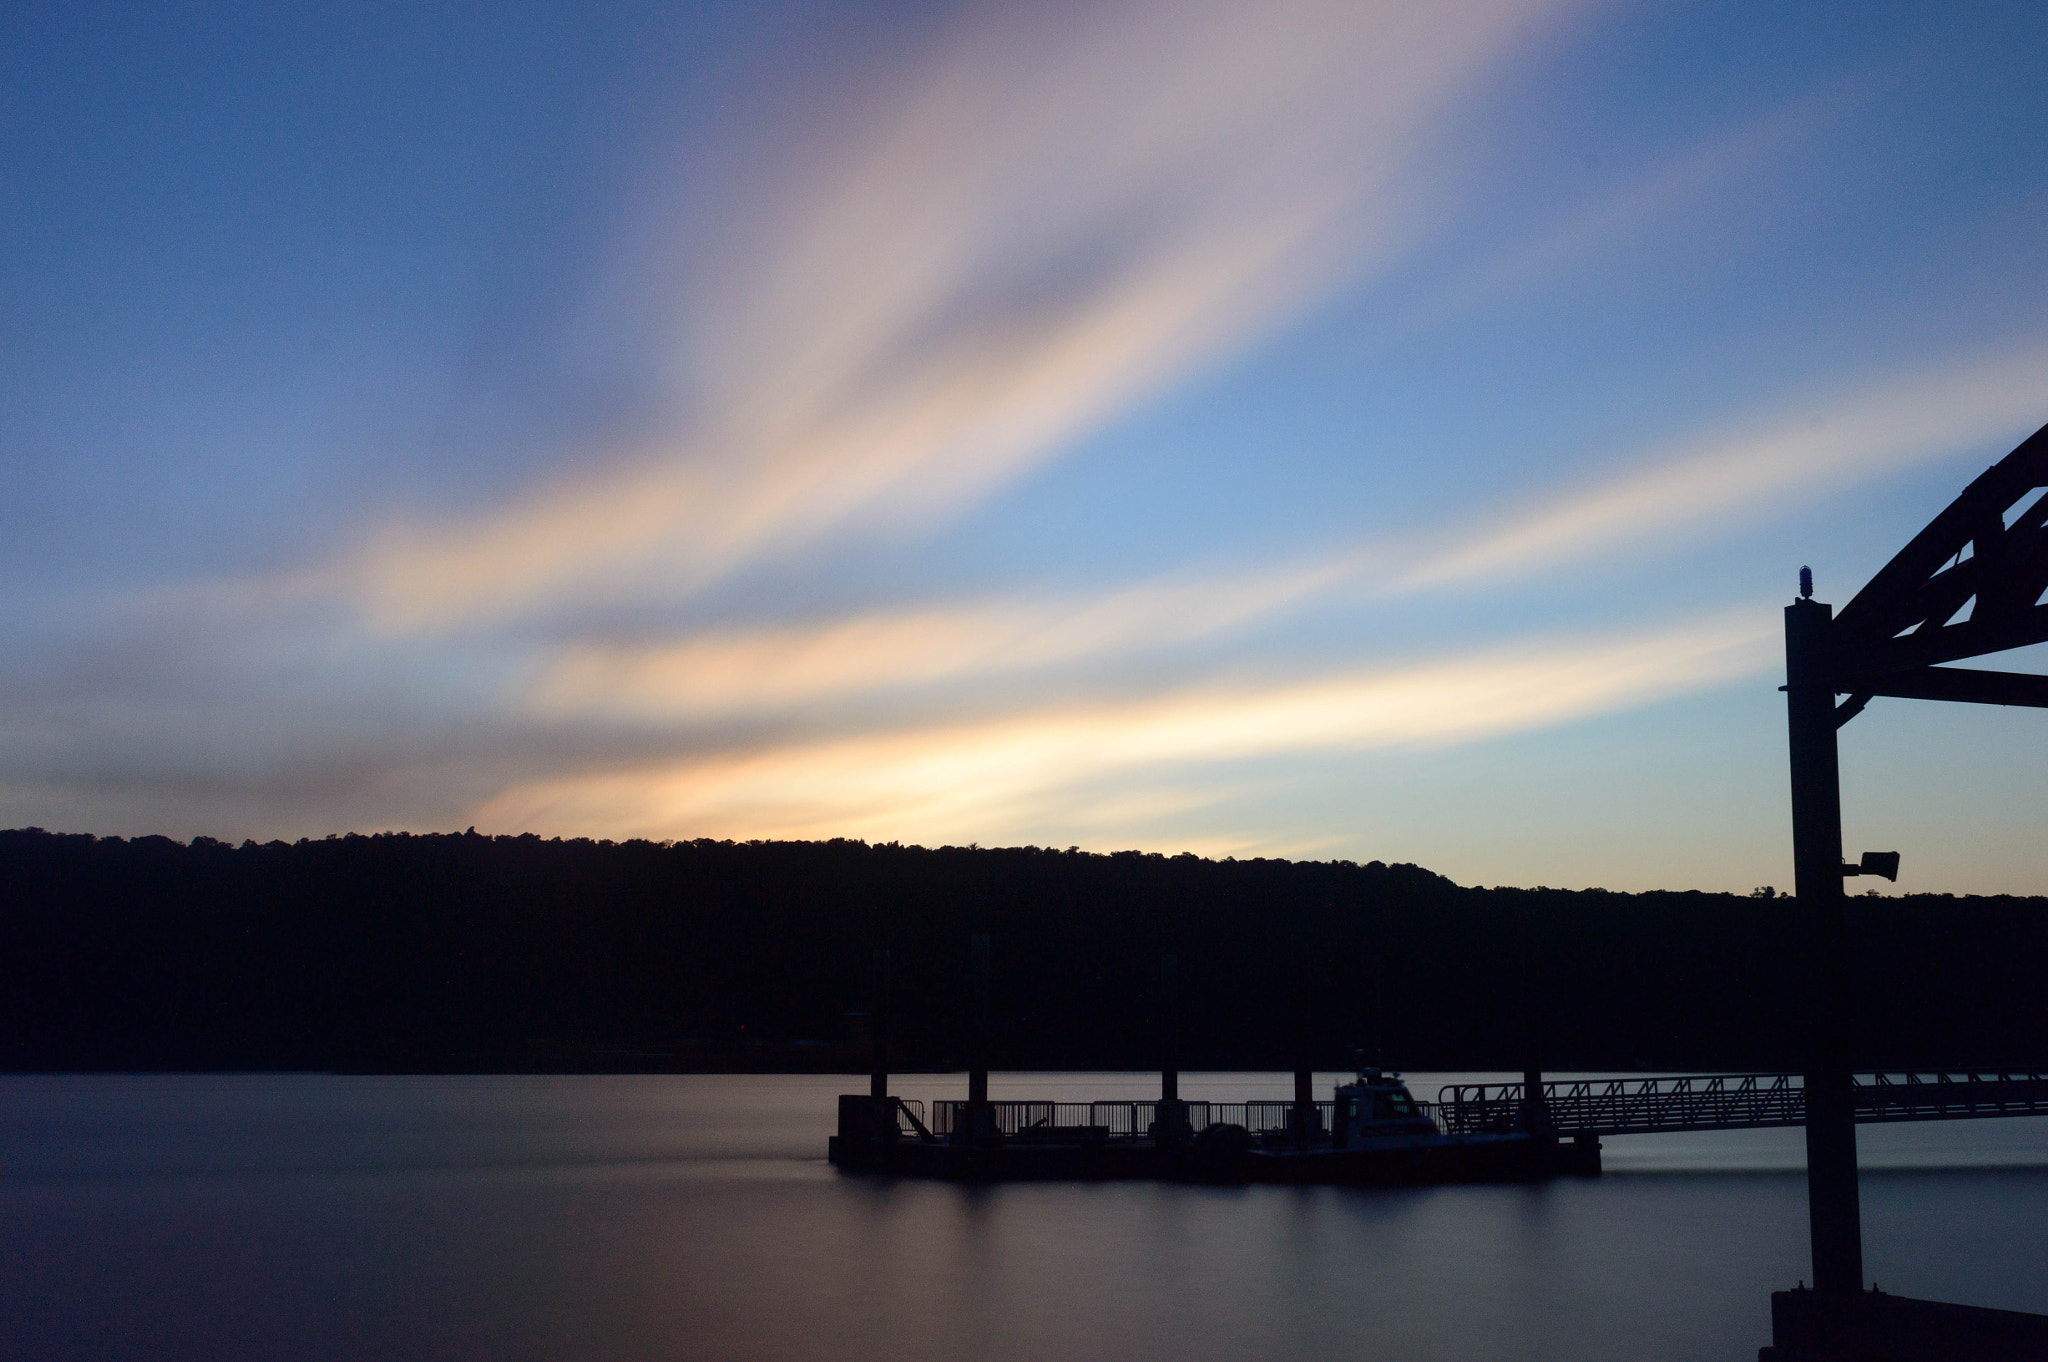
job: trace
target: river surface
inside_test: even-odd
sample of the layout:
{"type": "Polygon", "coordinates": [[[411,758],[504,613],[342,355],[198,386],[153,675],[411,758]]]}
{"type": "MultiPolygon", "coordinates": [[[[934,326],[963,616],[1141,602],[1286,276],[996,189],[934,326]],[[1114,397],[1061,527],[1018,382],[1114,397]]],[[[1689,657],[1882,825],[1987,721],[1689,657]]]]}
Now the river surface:
{"type": "MultiPolygon", "coordinates": [[[[1769,1337],[1768,1293],[1808,1275],[1799,1130],[1610,1139],[1605,1177],[1544,1185],[1387,1190],[1054,1183],[974,1188],[842,1177],[823,1161],[839,1091],[864,1091],[864,1080],[812,1076],[402,1077],[184,1075],[0,1077],[0,1355],[40,1359],[756,1359],[769,1360],[1278,1359],[1752,1359],[1769,1337]]],[[[2048,1117],[1861,1128],[1866,1270],[1886,1291],[2048,1313],[2048,1117]]],[[[1157,1075],[996,1075],[995,1097],[1156,1097],[1157,1075]]],[[[1184,1097],[1288,1097],[1287,1074],[1186,1075],[1184,1097]]],[[[928,1099],[965,1095],[961,1077],[907,1077],[897,1090],[928,1099]]],[[[1454,1076],[1410,1075],[1421,1098],[1454,1076]]]]}

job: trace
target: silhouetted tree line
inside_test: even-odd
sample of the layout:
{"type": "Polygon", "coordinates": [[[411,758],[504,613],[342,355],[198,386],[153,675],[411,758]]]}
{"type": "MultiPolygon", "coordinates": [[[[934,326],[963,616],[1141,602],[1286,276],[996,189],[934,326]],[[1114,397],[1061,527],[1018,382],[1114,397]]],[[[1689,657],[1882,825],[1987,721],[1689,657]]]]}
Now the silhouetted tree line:
{"type": "MultiPolygon", "coordinates": [[[[885,845],[856,842],[651,842],[396,834],[257,845],[60,835],[34,830],[0,832],[0,1067],[15,1069],[862,1069],[874,948],[893,953],[888,1033],[896,1069],[959,1067],[970,1040],[969,935],[994,937],[996,1068],[1148,1068],[1159,1058],[1159,955],[1179,955],[1182,1068],[1287,1068],[1306,1007],[1317,1066],[1339,1067],[1378,1033],[1387,1061],[1419,1069],[1517,1068],[1532,1054],[1548,1069],[1797,1068],[1802,966],[1796,909],[1788,899],[1733,895],[1465,888],[1413,865],[885,845]]],[[[1853,899],[1863,1063],[1904,1066],[2048,1063],[2048,899],[1923,896],[1853,899]]]]}

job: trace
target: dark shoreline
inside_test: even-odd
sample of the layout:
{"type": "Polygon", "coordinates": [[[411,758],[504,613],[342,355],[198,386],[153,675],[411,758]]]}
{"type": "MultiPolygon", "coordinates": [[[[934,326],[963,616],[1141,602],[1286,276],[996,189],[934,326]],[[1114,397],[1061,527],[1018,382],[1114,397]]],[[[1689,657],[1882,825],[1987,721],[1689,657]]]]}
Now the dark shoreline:
{"type": "MultiPolygon", "coordinates": [[[[1779,896],[1463,887],[1418,866],[825,842],[666,843],[394,834],[266,844],[0,831],[0,1072],[302,1071],[417,1073],[866,1072],[873,950],[892,951],[889,1069],[946,1072],[966,1068],[969,935],[994,938],[994,1068],[1041,1071],[1149,1070],[1158,1060],[1160,955],[1179,957],[1182,1068],[1289,1069],[1305,995],[1316,1068],[1341,1070],[1378,1035],[1381,1053],[1416,1071],[1517,1071],[1532,1058],[1551,1071],[1774,1071],[1798,1067],[1805,998],[1797,914],[1779,896]]],[[[1909,896],[1852,899],[1859,1067],[2037,1066],[2047,1054],[2048,898],[1909,896]]]]}

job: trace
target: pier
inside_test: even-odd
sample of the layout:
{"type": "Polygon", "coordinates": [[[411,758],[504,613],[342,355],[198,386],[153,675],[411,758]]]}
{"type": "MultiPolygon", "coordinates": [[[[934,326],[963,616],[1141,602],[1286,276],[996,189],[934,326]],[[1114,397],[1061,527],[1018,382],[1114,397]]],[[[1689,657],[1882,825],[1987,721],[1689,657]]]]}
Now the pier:
{"type": "MultiPolygon", "coordinates": [[[[1335,1159],[1347,1114],[1338,1100],[1203,1101],[1174,1098],[1087,1101],[951,1099],[930,1103],[896,1096],[843,1096],[829,1157],[841,1169],[960,1180],[1149,1178],[1208,1181],[1406,1182],[1527,1179],[1598,1175],[1603,1137],[1802,1126],[1808,1121],[1803,1076],[1794,1072],[1585,1078],[1538,1081],[1533,1096],[1527,1083],[1445,1084],[1434,1101],[1413,1100],[1413,1111],[1445,1141],[1429,1155],[1349,1161],[1335,1159]]],[[[1853,1074],[1850,1101],[1856,1123],[2048,1116],[2048,1071],[1947,1070],[1853,1074]]]]}

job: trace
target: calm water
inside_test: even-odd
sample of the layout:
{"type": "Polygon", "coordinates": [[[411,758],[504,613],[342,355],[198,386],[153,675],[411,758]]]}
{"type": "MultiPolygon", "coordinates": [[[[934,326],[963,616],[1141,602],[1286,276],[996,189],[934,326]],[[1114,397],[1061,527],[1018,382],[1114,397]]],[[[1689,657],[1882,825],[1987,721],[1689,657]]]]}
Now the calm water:
{"type": "MultiPolygon", "coordinates": [[[[1037,1184],[979,1189],[841,1178],[822,1161],[837,1094],[863,1085],[838,1077],[367,1078],[310,1076],[0,1078],[0,1349],[20,1358],[341,1358],[1016,1359],[1749,1359],[1768,1337],[1767,1293],[1807,1274],[1799,1131],[1610,1140],[1607,1177],[1545,1186],[1376,1190],[1037,1184]]],[[[1899,1293],[2048,1312],[2048,1122],[2034,1119],[1862,1128],[1867,1264],[1878,1283],[1899,1293]]],[[[1155,1095],[1157,1077],[1014,1075],[992,1083],[995,1097],[1155,1095]]],[[[1191,1097],[1287,1096],[1285,1074],[1185,1078],[1191,1097]]],[[[963,1095],[959,1078],[907,1079],[900,1090],[928,1098],[963,1095]]],[[[1441,1076],[1410,1076],[1418,1095],[1433,1097],[1441,1076]]]]}

